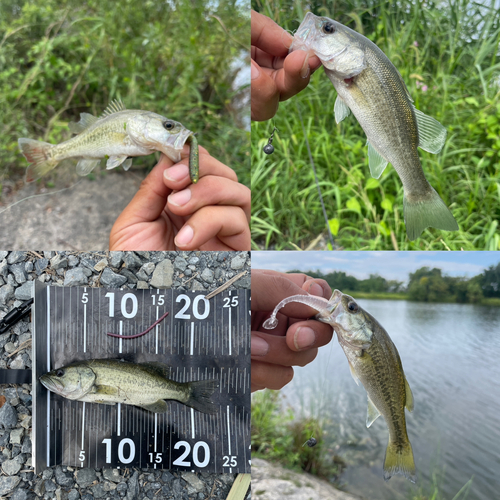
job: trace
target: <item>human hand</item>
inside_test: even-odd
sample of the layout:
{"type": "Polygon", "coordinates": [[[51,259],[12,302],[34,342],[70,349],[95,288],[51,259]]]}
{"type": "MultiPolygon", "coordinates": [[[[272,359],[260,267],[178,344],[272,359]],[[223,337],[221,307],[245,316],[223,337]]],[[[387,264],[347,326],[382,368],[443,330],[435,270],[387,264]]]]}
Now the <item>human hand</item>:
{"type": "Polygon", "coordinates": [[[276,305],[283,299],[292,295],[307,293],[329,299],[332,292],[325,280],[312,278],[304,274],[288,274],[265,270],[252,270],[251,284],[252,288],[251,320],[252,324],[251,339],[251,392],[265,388],[280,389],[293,379],[293,366],[304,366],[314,360],[317,354],[317,348],[330,342],[334,333],[330,325],[314,320],[305,320],[318,312],[304,304],[292,303],[287,305],[277,314],[278,326],[273,330],[267,330],[262,327],[263,322],[268,318],[276,305]]]}
{"type": "Polygon", "coordinates": [[[255,121],[263,121],[272,118],[276,113],[280,102],[288,99],[303,90],[309,82],[311,73],[321,66],[319,58],[304,51],[298,50],[288,54],[288,50],[293,40],[292,36],[269,18],[252,10],[251,15],[251,118],[255,121]]]}
{"type": "Polygon", "coordinates": [[[234,171],[210,155],[204,147],[199,147],[200,178],[196,184],[192,184],[189,177],[188,158],[189,147],[185,146],[181,161],[175,165],[167,156],[162,155],[159,162],[143,181],[138,192],[117,219],[110,232],[110,250],[250,250],[250,231],[249,226],[251,201],[249,188],[238,183],[234,171]]]}

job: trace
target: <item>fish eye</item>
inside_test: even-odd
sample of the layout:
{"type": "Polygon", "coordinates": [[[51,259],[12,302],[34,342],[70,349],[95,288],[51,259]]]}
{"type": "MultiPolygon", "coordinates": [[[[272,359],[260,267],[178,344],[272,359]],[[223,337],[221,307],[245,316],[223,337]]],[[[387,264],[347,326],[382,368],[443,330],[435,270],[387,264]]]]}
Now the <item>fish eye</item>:
{"type": "Polygon", "coordinates": [[[329,34],[333,34],[335,31],[335,27],[333,24],[333,23],[328,22],[324,24],[323,29],[324,33],[329,34]]]}
{"type": "Polygon", "coordinates": [[[359,308],[356,302],[352,301],[348,303],[348,307],[349,311],[356,313],[359,309],[359,308]]]}
{"type": "Polygon", "coordinates": [[[56,372],[56,376],[59,377],[60,377],[64,376],[64,372],[65,373],[63,369],[58,369],[56,372]]]}
{"type": "Polygon", "coordinates": [[[171,121],[166,121],[163,123],[163,127],[167,130],[170,130],[174,128],[175,126],[175,122],[171,121]]]}

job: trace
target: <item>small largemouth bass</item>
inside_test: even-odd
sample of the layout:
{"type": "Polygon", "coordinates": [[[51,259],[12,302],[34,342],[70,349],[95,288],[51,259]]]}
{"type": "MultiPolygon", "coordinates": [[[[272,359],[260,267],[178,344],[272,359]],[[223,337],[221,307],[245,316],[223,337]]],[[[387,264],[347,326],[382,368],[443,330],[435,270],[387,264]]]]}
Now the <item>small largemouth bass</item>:
{"type": "Polygon", "coordinates": [[[64,160],[77,159],[76,171],[79,175],[84,176],[88,174],[98,165],[102,158],[107,158],[106,168],[111,169],[121,165],[127,171],[132,163],[132,157],[148,155],[159,150],[176,163],[181,160],[181,152],[185,143],[190,143],[190,179],[195,184],[198,179],[198,144],[192,131],[185,128],[182,124],[152,112],[140,110],[126,110],[121,101],[113,101],[99,118],[87,113],[81,113],[79,123],[69,123],[70,130],[77,135],[66,141],[56,145],[25,138],[18,139],[19,146],[24,156],[30,164],[27,169],[26,181],[31,182],[46,174],[64,160]]]}
{"type": "Polygon", "coordinates": [[[336,122],[340,123],[352,111],[366,134],[368,141],[368,155],[371,174],[374,178],[379,178],[388,163],[392,164],[402,181],[404,190],[404,215],[408,238],[413,241],[429,226],[449,231],[459,230],[458,224],[447,207],[426,179],[421,166],[417,148],[421,148],[431,153],[439,153],[445,142],[447,131],[439,122],[416,109],[401,75],[382,51],[366,37],[333,20],[308,13],[295,34],[291,50],[311,51],[319,57],[327,74],[338,94],[334,109],[336,122]]]}
{"type": "Polygon", "coordinates": [[[387,480],[395,474],[402,474],[412,482],[416,481],[415,467],[412,449],[406,430],[405,407],[411,412],[413,408],[413,396],[405,376],[398,351],[386,331],[373,316],[360,307],[352,297],[335,290],[330,300],[308,295],[299,295],[288,297],[278,304],[270,317],[263,326],[268,329],[277,327],[276,313],[289,302],[302,302],[318,311],[315,319],[330,324],[336,333],[340,344],[348,360],[352,376],[358,385],[360,380],[367,392],[368,404],[366,426],[369,427],[382,414],[389,429],[389,441],[386,451],[384,466],[384,479],[387,480]]]}
{"type": "Polygon", "coordinates": [[[219,385],[217,380],[207,380],[181,383],[168,379],[169,367],[159,363],[147,363],[137,364],[111,359],[99,359],[76,362],[68,366],[56,369],[41,376],[40,381],[47,389],[68,399],[93,403],[112,404],[121,403],[137,406],[155,413],[164,413],[169,409],[165,399],[176,400],[203,413],[214,414],[218,410],[210,398],[219,385]]]}

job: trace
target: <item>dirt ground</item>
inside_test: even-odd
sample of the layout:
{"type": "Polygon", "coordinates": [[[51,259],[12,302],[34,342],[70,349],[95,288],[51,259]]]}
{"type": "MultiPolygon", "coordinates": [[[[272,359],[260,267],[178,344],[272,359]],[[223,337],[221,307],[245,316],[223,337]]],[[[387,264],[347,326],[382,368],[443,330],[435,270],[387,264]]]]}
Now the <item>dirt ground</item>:
{"type": "Polygon", "coordinates": [[[61,192],[62,186],[46,189],[42,193],[35,183],[26,185],[12,195],[2,200],[0,208],[0,250],[26,250],[36,248],[47,250],[63,249],[86,250],[104,250],[109,248],[109,234],[114,221],[136,193],[146,173],[140,168],[136,173],[132,169],[128,172],[113,172],[91,181],[88,177],[75,179],[76,184],[61,192]],[[23,199],[36,194],[45,194],[30,199],[23,199]]]}

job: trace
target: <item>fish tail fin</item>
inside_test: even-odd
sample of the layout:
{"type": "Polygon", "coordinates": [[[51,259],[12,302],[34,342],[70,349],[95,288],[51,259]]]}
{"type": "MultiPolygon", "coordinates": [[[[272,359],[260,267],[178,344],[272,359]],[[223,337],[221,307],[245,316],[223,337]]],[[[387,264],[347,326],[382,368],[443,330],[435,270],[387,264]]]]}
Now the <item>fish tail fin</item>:
{"type": "Polygon", "coordinates": [[[18,143],[19,147],[26,159],[30,164],[27,169],[26,176],[26,182],[31,182],[41,177],[54,168],[59,162],[55,160],[51,159],[50,155],[48,154],[53,145],[45,142],[26,138],[19,138],[18,143]]]}
{"type": "Polygon", "coordinates": [[[404,199],[404,215],[408,238],[412,240],[416,239],[423,231],[426,227],[434,227],[443,230],[454,231],[459,229],[457,222],[451,212],[435,190],[429,186],[430,190],[422,197],[412,197],[405,194],[404,199]]]}
{"type": "Polygon", "coordinates": [[[215,391],[220,386],[217,380],[211,379],[213,380],[207,380],[191,382],[189,383],[190,393],[189,398],[185,404],[195,409],[196,410],[204,413],[213,414],[217,412],[217,408],[215,404],[211,399],[211,397],[215,391]]]}
{"type": "Polygon", "coordinates": [[[390,439],[387,447],[384,465],[384,478],[387,482],[394,474],[402,474],[409,480],[414,483],[417,481],[416,473],[412,448],[410,442],[407,440],[404,446],[395,445],[390,439]]]}

